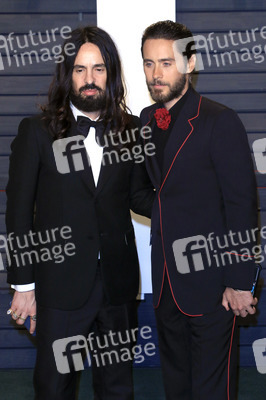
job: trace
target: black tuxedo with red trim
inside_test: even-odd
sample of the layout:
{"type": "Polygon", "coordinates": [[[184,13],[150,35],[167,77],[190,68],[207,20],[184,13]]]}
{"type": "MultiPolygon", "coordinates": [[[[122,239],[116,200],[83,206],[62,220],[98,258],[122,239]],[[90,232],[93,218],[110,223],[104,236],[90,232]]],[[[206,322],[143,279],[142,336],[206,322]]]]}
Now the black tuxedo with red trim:
{"type": "Polygon", "coordinates": [[[251,157],[245,129],[234,111],[222,105],[201,96],[190,87],[182,101],[182,107],[176,116],[173,106],[169,111],[175,117],[166,132],[162,130],[161,135],[170,134],[167,141],[158,139],[159,131],[153,116],[158,104],[145,108],[141,114],[142,125],[151,125],[152,131],[150,140],[157,143],[157,155],[146,158],[146,167],[157,193],[153,208],[151,227],[153,293],[161,363],[166,400],[234,400],[236,392],[237,342],[235,332],[236,318],[231,310],[227,312],[222,305],[222,296],[226,287],[247,290],[251,290],[254,273],[254,259],[246,255],[252,255],[252,248],[255,244],[255,239],[245,244],[245,232],[254,229],[255,236],[257,221],[256,186],[251,157]]]}
{"type": "MultiPolygon", "coordinates": [[[[178,307],[185,313],[191,315],[205,314],[214,310],[217,305],[221,303],[223,290],[228,287],[246,290],[251,289],[254,275],[254,259],[242,256],[221,256],[223,252],[244,254],[251,254],[251,248],[255,244],[253,240],[247,244],[241,244],[236,232],[241,232],[244,239],[244,231],[257,227],[257,207],[256,184],[250,151],[245,130],[236,113],[227,107],[200,96],[197,92],[190,88],[186,101],[173,126],[164,150],[164,158],[162,171],[159,167],[156,156],[146,158],[146,166],[150,177],[157,192],[156,200],[153,207],[151,232],[152,256],[152,277],[155,308],[159,305],[164,276],[169,277],[172,294],[178,307]],[[234,245],[229,240],[229,247],[218,246],[224,242],[224,235],[229,233],[233,231],[234,245]],[[220,240],[217,245],[217,235],[220,240]]],[[[141,114],[142,125],[149,124],[154,131],[156,121],[153,115],[159,104],[155,104],[144,109],[141,114]]]]}

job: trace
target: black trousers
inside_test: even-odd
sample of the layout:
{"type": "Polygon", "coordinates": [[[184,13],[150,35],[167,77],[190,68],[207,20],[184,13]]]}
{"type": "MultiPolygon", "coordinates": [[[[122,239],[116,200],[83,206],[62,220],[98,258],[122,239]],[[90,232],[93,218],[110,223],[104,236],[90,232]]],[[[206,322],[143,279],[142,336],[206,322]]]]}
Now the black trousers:
{"type": "Polygon", "coordinates": [[[180,312],[175,303],[171,294],[168,280],[166,276],[165,278],[161,301],[155,312],[156,316],[163,381],[167,400],[235,400],[236,396],[237,352],[236,328],[235,324],[236,319],[231,311],[227,312],[221,304],[215,312],[198,317],[190,317],[180,312]]]}
{"type": "Polygon", "coordinates": [[[133,335],[125,334],[132,330],[136,331],[137,322],[136,301],[118,306],[109,305],[104,295],[102,282],[99,268],[95,282],[94,288],[86,304],[78,310],[66,311],[46,308],[41,306],[37,306],[37,326],[36,330],[37,354],[34,376],[35,400],[74,400],[76,391],[77,371],[83,369],[84,365],[81,354],[84,353],[92,370],[94,394],[94,400],[133,400],[132,362],[129,355],[129,351],[133,345],[133,335]],[[128,355],[121,360],[120,353],[121,347],[122,349],[128,348],[128,355]]]}

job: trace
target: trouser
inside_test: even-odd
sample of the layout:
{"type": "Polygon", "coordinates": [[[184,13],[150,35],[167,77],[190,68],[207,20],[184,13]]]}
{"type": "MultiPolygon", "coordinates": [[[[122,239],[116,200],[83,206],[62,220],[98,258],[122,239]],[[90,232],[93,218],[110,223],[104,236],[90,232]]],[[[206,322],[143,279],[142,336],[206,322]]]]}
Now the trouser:
{"type": "Polygon", "coordinates": [[[220,304],[214,312],[198,317],[190,317],[180,312],[173,300],[168,281],[166,276],[164,283],[162,295],[159,307],[155,310],[158,334],[160,357],[164,386],[167,400],[235,400],[236,392],[237,342],[235,332],[236,328],[235,324],[236,320],[232,311],[227,311],[220,304]]]}
{"type": "Polygon", "coordinates": [[[113,306],[108,303],[104,295],[102,282],[99,267],[94,287],[87,302],[80,309],[68,311],[47,308],[37,305],[37,325],[36,329],[37,355],[34,373],[35,400],[74,400],[76,391],[77,371],[84,368],[82,354],[86,356],[92,368],[92,373],[94,393],[94,400],[133,400],[132,362],[129,355],[121,360],[120,348],[127,348],[129,353],[133,345],[134,335],[126,334],[136,329],[137,324],[136,301],[118,306],[113,306]]]}

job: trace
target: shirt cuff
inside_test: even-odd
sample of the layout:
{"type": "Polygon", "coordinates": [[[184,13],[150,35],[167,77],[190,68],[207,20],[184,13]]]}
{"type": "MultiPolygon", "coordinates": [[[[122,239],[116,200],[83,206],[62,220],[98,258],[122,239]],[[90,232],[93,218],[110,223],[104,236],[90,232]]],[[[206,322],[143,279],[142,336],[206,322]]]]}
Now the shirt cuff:
{"type": "Polygon", "coordinates": [[[35,283],[29,283],[31,284],[15,285],[12,284],[11,287],[12,288],[19,292],[24,292],[32,290],[36,289],[35,288],[35,283]]]}

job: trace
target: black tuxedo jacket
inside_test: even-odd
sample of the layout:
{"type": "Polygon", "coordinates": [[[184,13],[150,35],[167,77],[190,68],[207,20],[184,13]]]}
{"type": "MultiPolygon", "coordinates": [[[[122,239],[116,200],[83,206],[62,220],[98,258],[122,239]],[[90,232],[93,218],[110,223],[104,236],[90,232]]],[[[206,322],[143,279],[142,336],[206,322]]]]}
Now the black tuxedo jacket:
{"type": "MultiPolygon", "coordinates": [[[[134,163],[134,157],[127,156],[120,162],[106,162],[101,168],[97,188],[94,184],[92,172],[89,166],[79,171],[72,170],[64,174],[58,172],[52,147],[53,141],[41,117],[38,116],[22,120],[18,133],[11,146],[12,152],[10,158],[9,179],[6,191],[7,196],[6,224],[8,233],[12,233],[14,237],[26,235],[31,231],[43,232],[69,225],[72,235],[60,235],[55,231],[56,241],[39,246],[41,257],[24,257],[24,263],[16,256],[24,251],[35,251],[35,244],[21,250],[13,239],[13,249],[9,248],[11,261],[8,267],[8,282],[14,284],[36,283],[36,297],[39,304],[49,307],[61,309],[77,309],[87,300],[93,285],[98,263],[98,255],[100,251],[103,283],[106,295],[111,304],[121,304],[135,298],[138,292],[139,278],[139,269],[133,228],[130,213],[130,207],[134,212],[149,216],[154,194],[143,163],[134,163]],[[50,256],[54,245],[64,246],[68,243],[74,243],[75,251],[71,250],[63,261],[59,262],[50,256]],[[50,253],[44,251],[43,247],[50,248],[50,253]]],[[[74,117],[67,138],[77,134],[74,117]]],[[[139,125],[139,119],[133,116],[130,128],[139,125]]],[[[114,150],[109,142],[109,147],[104,147],[104,152],[114,150]]]]}
{"type": "MultiPolygon", "coordinates": [[[[241,244],[236,235],[240,231],[245,239],[244,231],[257,227],[257,208],[256,185],[251,156],[245,129],[234,111],[222,105],[203,97],[192,89],[173,127],[164,151],[163,171],[159,168],[156,157],[147,157],[146,166],[157,193],[152,212],[151,242],[152,246],[152,276],[155,308],[159,305],[164,277],[169,277],[171,290],[177,305],[185,314],[198,315],[213,311],[222,299],[222,294],[226,287],[247,290],[251,290],[254,273],[254,258],[235,256],[231,252],[250,255],[251,249],[255,244],[254,240],[247,244],[241,244]],[[223,247],[224,234],[229,234],[232,232],[234,245],[229,241],[228,247],[223,247]],[[220,241],[215,240],[218,235],[220,241]]],[[[141,114],[142,125],[150,124],[153,129],[155,122],[153,115],[159,105],[155,104],[144,109],[141,114]]]]}

